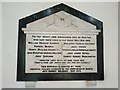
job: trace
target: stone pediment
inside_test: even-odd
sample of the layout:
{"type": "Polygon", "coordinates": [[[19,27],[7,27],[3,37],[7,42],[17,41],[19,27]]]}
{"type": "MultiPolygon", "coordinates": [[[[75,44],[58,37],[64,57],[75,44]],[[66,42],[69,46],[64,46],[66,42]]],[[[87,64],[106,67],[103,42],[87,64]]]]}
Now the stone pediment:
{"type": "Polygon", "coordinates": [[[94,32],[96,29],[98,33],[99,31],[100,33],[99,29],[100,31],[102,28],[102,22],[92,17],[85,14],[70,7],[64,4],[61,4],[57,5],[53,7],[49,8],[45,10],[34,14],[30,16],[26,17],[22,19],[20,19],[26,21],[26,26],[21,29],[26,32],[27,31],[41,31],[43,30],[47,32],[48,30],[48,32],[55,31],[55,32],[58,31],[58,32],[65,31],[80,31],[85,30],[90,31],[90,30],[94,32]],[[99,30],[97,30],[98,28],[99,30]]]}
{"type": "Polygon", "coordinates": [[[101,31],[100,30],[96,30],[96,26],[93,25],[85,21],[74,16],[63,11],[61,11],[57,13],[51,15],[38,20],[33,22],[29,23],[26,28],[22,28],[22,29],[24,32],[25,33],[37,33],[41,32],[39,33],[44,32],[72,32],[70,33],[76,32],[78,33],[79,31],[82,35],[85,31],[85,34],[99,34],[97,33],[101,31]]]}
{"type": "Polygon", "coordinates": [[[46,29],[51,30],[49,29],[54,30],[58,30],[63,31],[64,29],[68,31],[69,31],[73,30],[71,31],[87,30],[96,30],[96,26],[93,25],[83,20],[78,18],[63,11],[61,11],[57,13],[51,15],[38,20],[30,23],[28,24],[27,25],[27,29],[32,29],[37,30],[41,29],[48,30],[46,29]]]}

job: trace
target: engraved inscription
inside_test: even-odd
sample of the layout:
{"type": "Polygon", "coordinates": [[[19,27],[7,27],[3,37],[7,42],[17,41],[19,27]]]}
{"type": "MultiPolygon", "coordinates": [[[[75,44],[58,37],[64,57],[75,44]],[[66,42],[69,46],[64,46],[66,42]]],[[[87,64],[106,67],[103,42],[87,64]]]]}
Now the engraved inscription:
{"type": "Polygon", "coordinates": [[[56,34],[26,34],[26,61],[25,72],[28,73],[91,73],[97,73],[97,56],[96,39],[96,35],[81,35],[83,34],[78,35],[72,34],[74,35],[56,34]]]}

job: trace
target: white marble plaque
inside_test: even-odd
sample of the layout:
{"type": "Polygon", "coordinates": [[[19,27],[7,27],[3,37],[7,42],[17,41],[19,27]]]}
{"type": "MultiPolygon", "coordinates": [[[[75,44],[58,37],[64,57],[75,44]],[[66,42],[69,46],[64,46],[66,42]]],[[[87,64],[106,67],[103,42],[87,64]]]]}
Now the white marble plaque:
{"type": "Polygon", "coordinates": [[[27,33],[26,36],[26,56],[25,73],[97,73],[97,48],[96,35],[94,34],[81,34],[81,32],[77,32],[73,33],[67,32],[54,33],[50,32],[45,32],[41,33],[27,33]]]}

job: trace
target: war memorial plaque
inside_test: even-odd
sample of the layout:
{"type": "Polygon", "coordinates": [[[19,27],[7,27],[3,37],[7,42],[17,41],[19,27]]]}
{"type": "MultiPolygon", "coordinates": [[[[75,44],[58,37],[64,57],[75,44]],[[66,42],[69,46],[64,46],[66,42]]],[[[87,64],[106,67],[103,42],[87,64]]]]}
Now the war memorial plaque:
{"type": "MultiPolygon", "coordinates": [[[[18,53],[18,59],[17,80],[19,81],[31,81],[62,80],[104,80],[103,49],[103,26],[102,22],[98,20],[72,8],[64,4],[60,4],[58,5],[53,7],[37,13],[27,17],[19,20],[19,24],[18,53]],[[79,23],[83,22],[85,24],[83,21],[94,25],[96,29],[94,30],[90,30],[89,28],[84,30],[83,29],[79,30],[77,26],[75,22],[77,19],[75,18],[76,20],[74,20],[72,24],[71,24],[72,20],[69,20],[68,16],[66,16],[65,18],[66,12],[76,17],[83,20],[79,23]],[[42,23],[46,20],[47,22],[46,26],[47,28],[48,29],[41,28],[39,29],[33,28],[36,23],[39,24],[37,27],[42,24],[37,21],[38,20],[43,18],[46,17],[50,17],[42,21],[42,23]],[[61,17],[59,22],[59,18],[54,15],[52,15],[56,13],[61,11],[65,11],[65,15],[63,15],[63,12],[58,14],[55,14],[61,17]],[[54,29],[47,27],[47,26],[51,26],[49,25],[54,25],[54,29]],[[76,26],[78,29],[77,29],[73,28],[72,29],[70,25],[76,26]],[[30,24],[28,23],[35,22],[36,20],[37,22],[33,24],[28,25],[30,24]],[[70,28],[63,28],[62,25],[68,27],[70,27],[70,28]],[[56,26],[60,26],[58,30],[56,26]],[[51,21],[49,23],[48,20],[51,21]],[[53,19],[53,24],[52,22],[53,19]]],[[[83,26],[82,23],[81,26],[83,26]]]]}

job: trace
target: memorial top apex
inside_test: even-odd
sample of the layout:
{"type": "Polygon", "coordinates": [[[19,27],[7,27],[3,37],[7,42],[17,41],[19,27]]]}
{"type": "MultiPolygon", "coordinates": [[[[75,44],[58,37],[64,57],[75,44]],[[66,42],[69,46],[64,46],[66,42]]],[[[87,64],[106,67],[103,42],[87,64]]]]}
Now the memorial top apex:
{"type": "MultiPolygon", "coordinates": [[[[62,4],[59,4],[44,10],[33,14],[24,18],[20,19],[20,21],[19,21],[21,25],[19,25],[23,28],[24,27],[25,28],[27,24],[31,23],[37,20],[42,19],[49,16],[57,13],[61,11],[63,11],[75,17],[77,17],[77,18],[82,20],[90,24],[95,26],[97,29],[101,29],[102,31],[103,26],[102,28],[103,24],[102,26],[103,23],[99,20],[92,17],[86,14],[71,7],[65,4],[61,3],[62,4]]],[[[62,17],[61,20],[64,20],[62,17]]]]}

